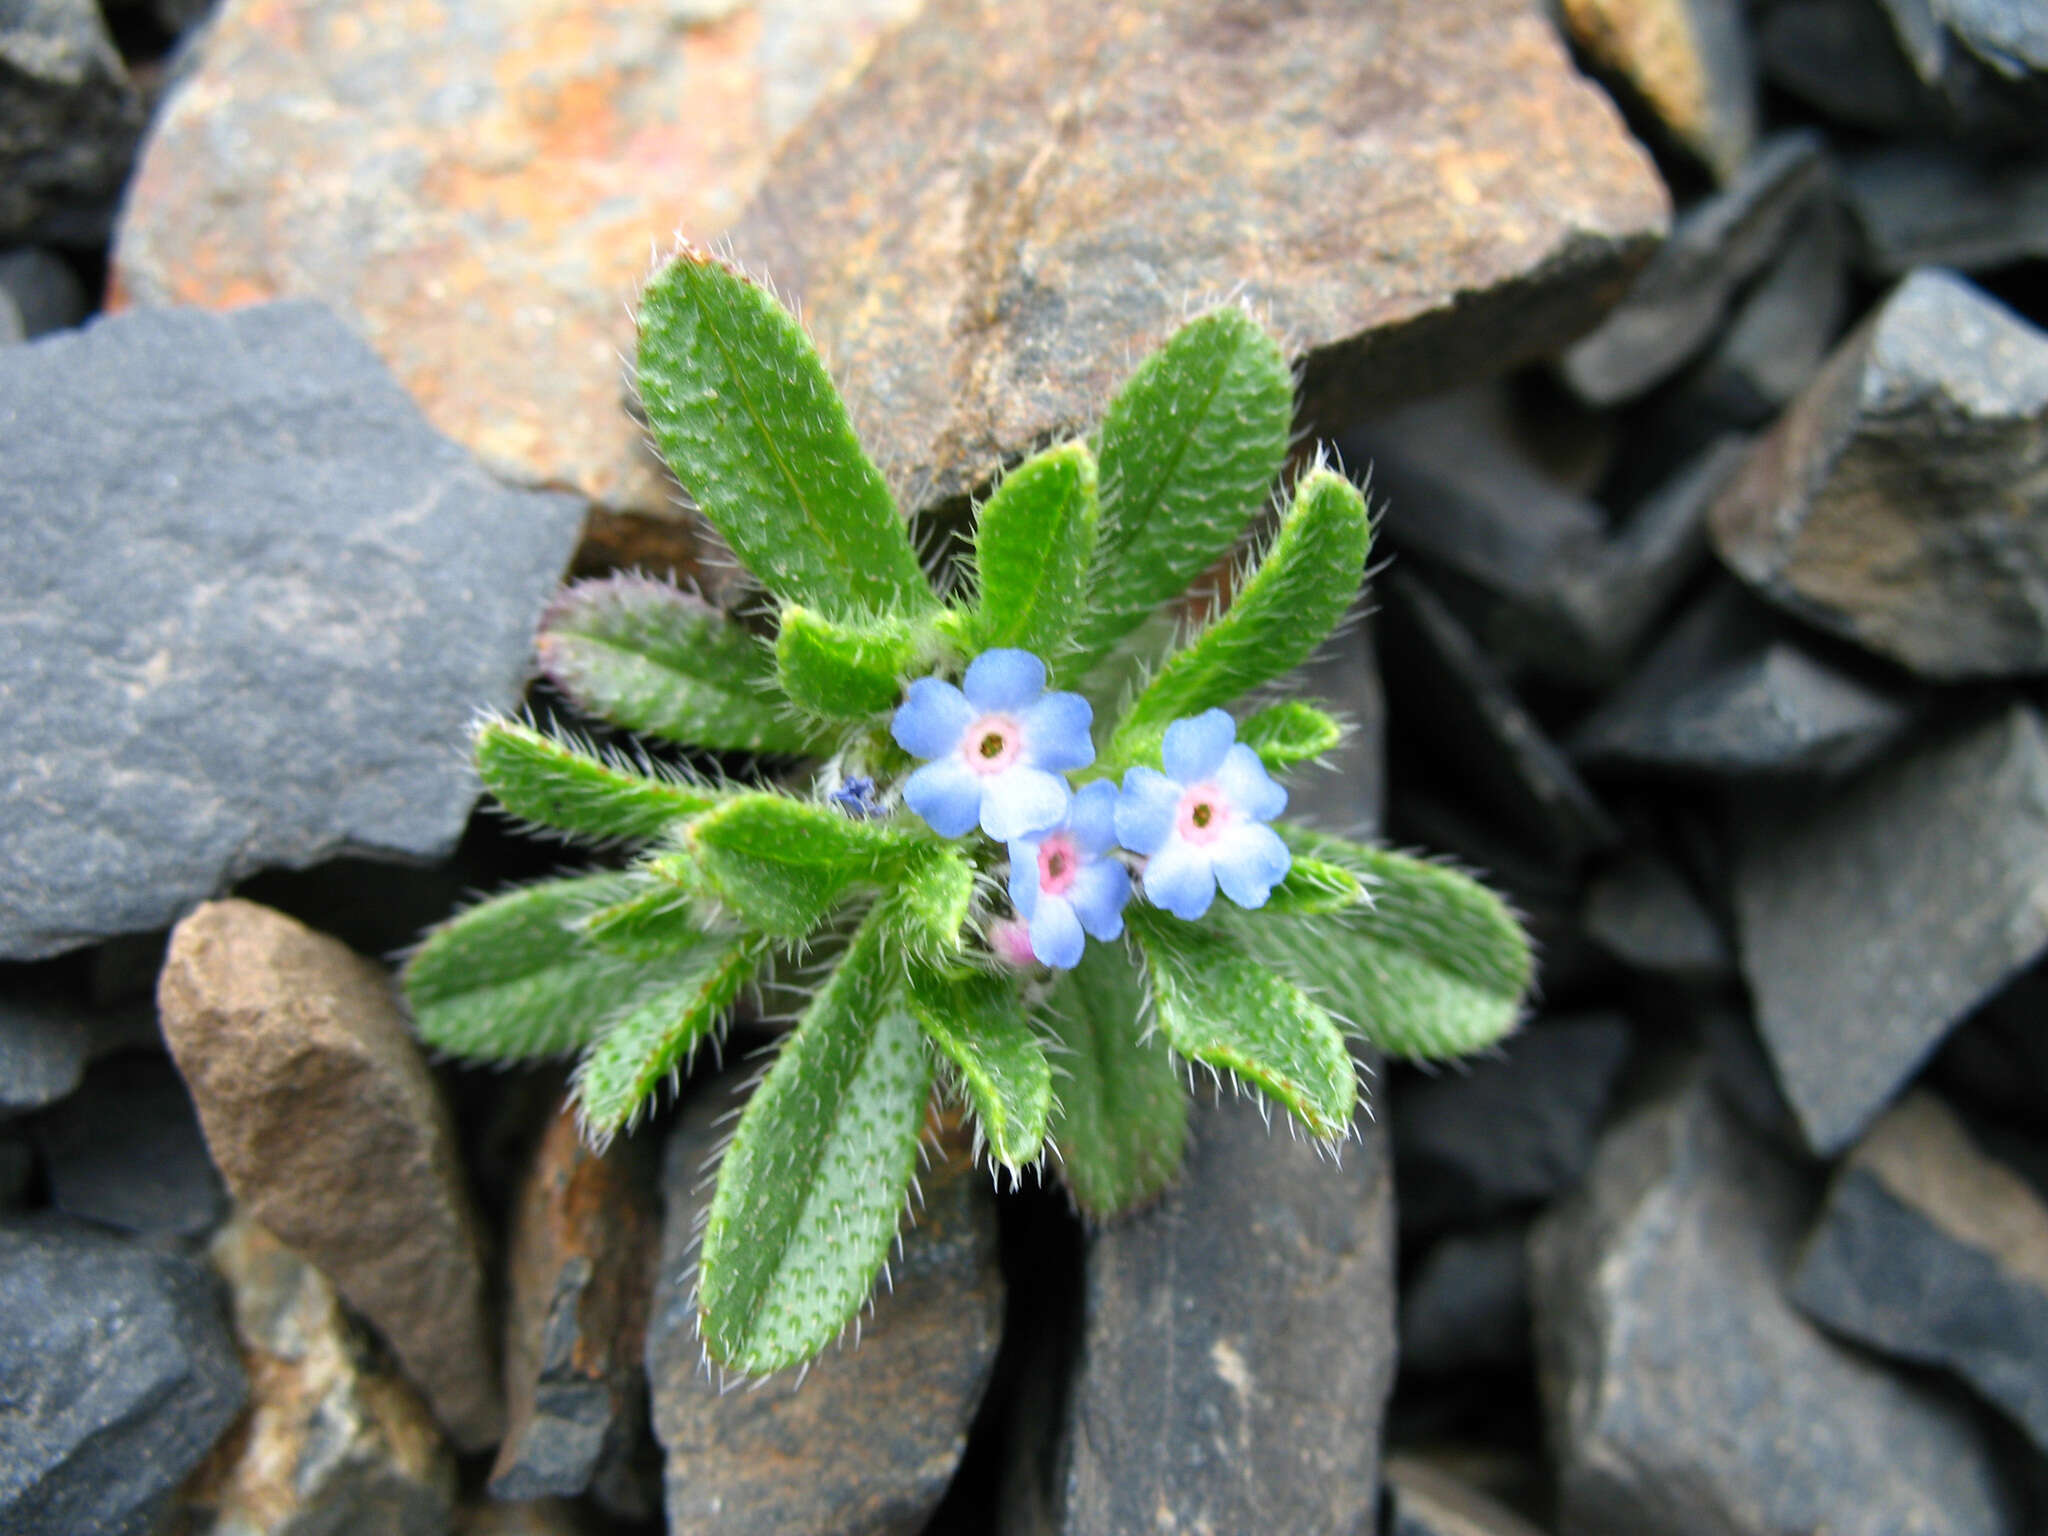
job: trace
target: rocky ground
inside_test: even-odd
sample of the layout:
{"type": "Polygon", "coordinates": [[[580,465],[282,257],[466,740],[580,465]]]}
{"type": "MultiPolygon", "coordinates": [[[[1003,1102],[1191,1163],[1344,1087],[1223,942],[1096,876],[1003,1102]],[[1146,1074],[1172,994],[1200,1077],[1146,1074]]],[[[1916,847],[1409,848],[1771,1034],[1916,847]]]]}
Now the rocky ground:
{"type": "Polygon", "coordinates": [[[1365,1533],[1375,1536],[1996,1536],[2048,1530],[2048,73],[2048,13],[2032,0],[1475,0],[1065,6],[1050,0],[361,0],[25,0],[0,12],[0,1249],[0,1529],[26,1536],[136,1533],[1365,1533]],[[1334,442],[1385,512],[1370,619],[1315,665],[1314,685],[1360,722],[1339,770],[1296,788],[1324,823],[1454,855],[1510,891],[1544,945],[1538,1010],[1495,1057],[1435,1074],[1381,1066],[1363,1141],[1334,1169],[1234,1100],[1199,1107],[1186,1175],[1154,1210],[1091,1232],[1050,1189],[997,1196],[961,1148],[925,1173],[923,1214],[860,1336],[804,1381],[721,1396],[703,1374],[681,1287],[702,1161],[736,1078],[705,1063],[675,1111],[598,1157],[577,1142],[551,1075],[464,1073],[422,1058],[390,988],[390,961],[466,894],[546,871],[561,855],[478,812],[461,744],[472,711],[521,702],[535,620],[565,570],[675,569],[732,598],[633,422],[618,358],[650,247],[677,228],[730,245],[797,297],[904,497],[942,513],[1028,447],[1085,428],[1129,363],[1205,297],[1244,292],[1302,362],[1304,428],[1334,442]]]}

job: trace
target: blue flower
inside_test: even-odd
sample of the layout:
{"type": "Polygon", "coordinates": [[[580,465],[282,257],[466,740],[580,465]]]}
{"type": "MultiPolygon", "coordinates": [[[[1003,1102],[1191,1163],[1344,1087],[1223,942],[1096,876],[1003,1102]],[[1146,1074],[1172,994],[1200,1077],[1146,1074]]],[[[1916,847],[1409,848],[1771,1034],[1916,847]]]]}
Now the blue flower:
{"type": "Polygon", "coordinates": [[[912,683],[890,726],[895,740],[913,756],[929,760],[903,783],[903,800],[944,837],[963,836],[977,824],[993,839],[1004,842],[1052,829],[1066,813],[1070,792],[1062,774],[1093,762],[1092,708],[1076,693],[1045,693],[1046,669],[1041,659],[1020,649],[997,649],[983,653],[969,665],[960,688],[932,676],[912,683]]]}
{"type": "Polygon", "coordinates": [[[1031,951],[1042,964],[1065,970],[1077,965],[1084,947],[1084,933],[1108,941],[1123,933],[1122,909],[1131,895],[1128,871],[1111,853],[1116,844],[1117,790],[1113,783],[1100,779],[1075,792],[1064,821],[1038,837],[1010,840],[1010,893],[1013,905],[1028,924],[1031,951]]]}
{"type": "Polygon", "coordinates": [[[1288,848],[1266,822],[1286,808],[1287,791],[1272,780],[1252,748],[1235,742],[1235,723],[1225,711],[1212,708],[1201,715],[1172,723],[1163,736],[1164,773],[1142,766],[1128,770],[1115,812],[1116,833],[1125,847],[1149,859],[1140,875],[1146,899],[1183,919],[1197,919],[1209,909],[1218,885],[1233,902],[1248,909],[1262,906],[1292,863],[1288,848]]]}

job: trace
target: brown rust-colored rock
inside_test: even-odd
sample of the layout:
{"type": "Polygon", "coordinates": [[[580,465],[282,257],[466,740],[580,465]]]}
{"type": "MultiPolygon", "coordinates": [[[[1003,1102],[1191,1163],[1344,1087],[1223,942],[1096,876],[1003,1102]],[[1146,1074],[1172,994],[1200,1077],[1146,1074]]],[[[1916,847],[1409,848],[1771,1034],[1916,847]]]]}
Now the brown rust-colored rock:
{"type": "Polygon", "coordinates": [[[706,238],[729,224],[753,188],[777,140],[918,0],[475,0],[372,0],[339,8],[321,0],[228,0],[206,33],[190,76],[167,104],[131,186],[115,252],[115,288],[124,302],[232,307],[290,294],[320,297],[351,318],[438,426],[515,480],[575,488],[605,507],[659,512],[675,500],[626,408],[622,355],[632,348],[631,305],[654,248],[678,229],[706,238]]]}
{"type": "Polygon", "coordinates": [[[1640,101],[1675,142],[1707,167],[1719,181],[1729,180],[1752,148],[1757,130],[1756,74],[1742,0],[1560,0],[1558,9],[1573,39],[1594,65],[1640,101]]]}
{"type": "Polygon", "coordinates": [[[1090,426],[1131,365],[1177,325],[1191,302],[1240,287],[1309,363],[1308,409],[1329,420],[1496,372],[1566,343],[1611,304],[1666,225],[1667,200],[1650,164],[1599,91],[1574,73],[1552,28],[1526,0],[1315,0],[1279,9],[1208,0],[1078,6],[1051,0],[931,0],[919,22],[890,36],[858,79],[790,138],[731,236],[738,252],[795,295],[847,390],[864,441],[915,505],[946,499],[1036,443],[1090,426]]]}
{"type": "Polygon", "coordinates": [[[175,928],[158,991],[164,1034],[195,1101],[212,1156],[242,1209],[320,1269],[346,1301],[377,1327],[457,1443],[472,1450],[494,1443],[502,1429],[502,1406],[487,1313],[482,1240],[460,1164],[451,1119],[381,968],[275,911],[239,899],[202,905],[175,928]]]}
{"type": "Polygon", "coordinates": [[[493,1496],[511,1501],[580,1494],[595,1484],[606,1502],[641,1516],[652,1511],[653,1498],[635,1488],[629,1456],[646,1423],[642,1353],[659,1230],[647,1140],[618,1140],[602,1155],[581,1141],[574,1112],[564,1107],[548,1124],[534,1152],[513,1217],[505,1346],[508,1428],[489,1482],[493,1496]]]}

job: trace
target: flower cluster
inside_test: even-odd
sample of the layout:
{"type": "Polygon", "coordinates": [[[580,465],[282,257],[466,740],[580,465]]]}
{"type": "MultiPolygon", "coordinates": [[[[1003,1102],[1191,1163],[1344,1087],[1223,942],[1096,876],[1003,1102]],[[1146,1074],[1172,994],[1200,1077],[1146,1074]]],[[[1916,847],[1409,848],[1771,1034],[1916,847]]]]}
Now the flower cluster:
{"type": "Polygon", "coordinates": [[[1127,770],[1121,788],[1105,777],[1072,789],[1065,775],[1093,764],[1092,710],[1080,694],[1046,691],[1046,665],[1028,651],[996,648],[974,659],[958,686],[934,676],[914,681],[890,725],[895,741],[923,763],[903,783],[903,801],[943,837],[962,837],[975,828],[1008,847],[1010,896],[1017,917],[992,931],[993,948],[1015,963],[1028,954],[1042,964],[1066,970],[1079,962],[1086,938],[1117,939],[1133,888],[1131,867],[1118,851],[1137,856],[1138,888],[1149,902],[1187,920],[1206,914],[1218,889],[1242,908],[1259,908],[1290,867],[1289,850],[1269,824],[1288,800],[1251,747],[1237,742],[1234,720],[1220,708],[1173,722],[1164,733],[1161,771],[1138,765],[1127,770]]]}

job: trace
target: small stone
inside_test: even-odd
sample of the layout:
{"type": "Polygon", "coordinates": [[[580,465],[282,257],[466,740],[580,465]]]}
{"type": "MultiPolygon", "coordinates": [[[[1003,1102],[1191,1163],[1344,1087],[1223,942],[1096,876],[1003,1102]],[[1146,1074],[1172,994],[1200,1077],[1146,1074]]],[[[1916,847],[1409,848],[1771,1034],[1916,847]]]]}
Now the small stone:
{"type": "Polygon", "coordinates": [[[1757,74],[1741,0],[1562,0],[1560,11],[1574,42],[1603,74],[1617,78],[1624,91],[1649,108],[1670,138],[1724,182],[1734,178],[1753,146],[1757,127],[1757,74]]]}
{"type": "Polygon", "coordinates": [[[0,999],[0,1118],[35,1110],[63,1099],[82,1083],[91,1047],[90,1010],[50,985],[16,983],[0,999]]]}
{"type": "Polygon", "coordinates": [[[1806,131],[1780,132],[1762,144],[1727,188],[1688,209],[1617,308],[1565,354],[1561,371],[1572,388],[1589,403],[1605,407],[1634,398],[1682,367],[1716,333],[1735,293],[1777,255],[1794,223],[1822,194],[1827,174],[1818,137],[1806,131]]]}
{"type": "MultiPolygon", "coordinates": [[[[653,252],[680,231],[707,243],[732,222],[781,141],[822,94],[854,71],[886,29],[917,14],[920,0],[751,0],[747,3],[634,5],[585,0],[475,0],[426,22],[408,0],[363,0],[339,11],[322,0],[223,6],[157,121],[130,188],[112,259],[115,303],[230,308],[273,297],[317,297],[344,312],[440,429],[517,483],[568,487],[605,508],[673,516],[675,489],[627,408],[621,358],[633,352],[633,310],[653,252]]],[[[745,259],[775,259],[773,248],[741,246],[745,259]]]]}
{"type": "Polygon", "coordinates": [[[1540,1530],[1504,1506],[1421,1457],[1404,1453],[1387,1458],[1387,1511],[1382,1529],[1386,1536],[1544,1536],[1540,1530]]]}
{"type": "Polygon", "coordinates": [[[1887,134],[1924,132],[1932,103],[1903,55],[1879,5],[1872,0],[1780,0],[1759,16],[1758,54],[1768,80],[1839,123],[1887,134]]]}
{"type": "Polygon", "coordinates": [[[91,312],[92,304],[78,276],[62,258],[47,250],[32,246],[0,251],[0,294],[11,300],[21,319],[24,335],[29,338],[78,325],[91,312]]]}
{"type": "Polygon", "coordinates": [[[13,1536],[150,1536],[165,1511],[172,1493],[240,1413],[248,1388],[210,1276],[198,1263],[59,1218],[0,1219],[0,1404],[0,1526],[13,1536]]]}
{"type": "Polygon", "coordinates": [[[1878,1120],[1840,1167],[1793,1278],[1792,1299],[1827,1329],[1887,1354],[1952,1370],[2021,1426],[2041,1450],[2048,1451],[2048,1204],[2022,1177],[1978,1148],[1954,1114],[1931,1094],[1914,1091],[1878,1120]]]}
{"type": "Polygon", "coordinates": [[[1385,736],[1386,703],[1374,646],[1363,623],[1345,628],[1291,676],[1302,696],[1334,709],[1349,729],[1342,743],[1313,768],[1294,773],[1287,781],[1290,818],[1313,828],[1366,840],[1378,832],[1383,812],[1386,785],[1385,736]]]}
{"type": "Polygon", "coordinates": [[[2035,146],[2041,142],[2041,124],[2048,119],[2048,15],[2026,0],[1974,0],[1930,6],[1925,0],[1880,0],[1896,41],[1917,77],[1947,112],[1954,130],[1988,143],[2035,146]]]}
{"type": "Polygon", "coordinates": [[[1992,160],[1935,144],[1891,144],[1848,158],[1841,174],[1846,201],[1859,235],[1862,264],[1881,278],[1896,280],[1923,266],[1976,271],[2000,268],[2026,260],[2048,258],[2048,154],[1992,160]]]}
{"type": "Polygon", "coordinates": [[[1569,864],[1616,840],[1619,831],[1565,756],[1522,705],[1496,667],[1434,593],[1408,572],[1396,570],[1376,587],[1385,605],[1380,629],[1392,705],[1397,713],[1410,708],[1417,723],[1427,722],[1431,755],[1507,828],[1525,835],[1569,864]]]}
{"type": "Polygon", "coordinates": [[[1666,194],[1609,102],[1574,70],[1546,20],[1519,0],[1364,11],[1344,0],[1318,0],[1277,10],[1192,4],[929,1],[917,24],[891,33],[855,82],[791,135],[731,237],[738,252],[770,262],[849,388],[853,418],[882,469],[918,508],[956,498],[1035,445],[1088,430],[1133,364],[1180,324],[1189,299],[1241,290],[1307,363],[1304,410],[1311,419],[1345,421],[1551,353],[1598,318],[1665,227],[1666,194]]]}
{"type": "Polygon", "coordinates": [[[315,1269],[253,1221],[239,1217],[216,1235],[209,1254],[231,1289],[235,1330],[252,1389],[249,1413],[184,1489],[181,1501],[218,1536],[308,1536],[353,1532],[393,1536],[447,1536],[456,1482],[455,1465],[427,1408],[344,1312],[330,1285],[315,1269]]]}
{"type": "Polygon", "coordinates": [[[1697,894],[1668,862],[1645,850],[1630,851],[1591,883],[1585,900],[1584,925],[1591,938],[1624,964],[1634,969],[1695,986],[1710,986],[1732,975],[1733,957],[1719,924],[1697,894]]]}
{"type": "Polygon", "coordinates": [[[1924,675],[1945,681],[2041,671],[2048,662],[2048,497],[2039,467],[2048,456],[2048,335],[1954,275],[1929,270],[1910,277],[1837,351],[1722,496],[1709,518],[1715,544],[1729,567],[1771,602],[1924,675]]]}
{"type": "Polygon", "coordinates": [[[1916,710],[1898,691],[1852,676],[1795,643],[1767,611],[1730,584],[1712,588],[1685,612],[1633,674],[1586,719],[1570,739],[1573,757],[1586,767],[1725,777],[1840,777],[1889,749],[1913,722],[1916,710]]]}
{"type": "Polygon", "coordinates": [[[383,969],[279,914],[245,901],[206,903],[175,929],[159,990],[164,1034],[195,1101],[209,1147],[240,1208],[321,1269],[345,1301],[378,1329],[460,1447],[480,1450],[496,1441],[504,1409],[488,1324],[482,1240],[463,1174],[448,1109],[414,1041],[383,969]]]}
{"type": "Polygon", "coordinates": [[[124,1053],[94,1065],[79,1092],[39,1117],[35,1128],[52,1204],[66,1214],[136,1234],[194,1238],[211,1231],[227,1213],[221,1178],[210,1160],[184,1080],[163,1054],[124,1053]]]}
{"type": "Polygon", "coordinates": [[[1563,1530],[1651,1536],[1806,1536],[1819,1530],[1969,1536],[2017,1529],[2003,1499],[1996,1465],[1966,1409],[1824,1335],[1794,1309],[1782,1290],[1811,1202],[1802,1171],[1748,1134],[1695,1074],[1675,1091],[1648,1103],[1608,1133],[1584,1190],[1538,1223],[1530,1243],[1536,1335],[1548,1437],[1556,1459],[1563,1530]]]}
{"type": "Polygon", "coordinates": [[[907,1536],[922,1529],[958,1465],[972,1418],[989,1381],[1002,1327],[1004,1289],[997,1248],[996,1213],[985,1173],[974,1166],[963,1136],[949,1135],[920,1177],[925,1200],[867,1314],[860,1319],[857,1347],[827,1349],[797,1383],[778,1379],[751,1391],[723,1393],[702,1362],[692,1303],[695,1221],[712,1194],[704,1180],[751,1074],[735,1071],[689,1088],[664,1154],[662,1248],[646,1348],[655,1433],[666,1452],[666,1504],[670,1531],[717,1530],[721,1536],[907,1536]]]}
{"type": "Polygon", "coordinates": [[[1303,1531],[1365,1533],[1373,1530],[1383,1410],[1394,1372],[1393,1184],[1384,1130],[1363,1120],[1337,1166],[1276,1123],[1269,1126],[1251,1099],[1228,1098],[1194,1107],[1188,1161],[1180,1182],[1154,1206],[1099,1229],[1089,1237],[1080,1346],[1060,1426],[1051,1443],[1028,1451],[1036,1530],[1084,1536],[1111,1531],[1303,1531]]]}
{"type": "Polygon", "coordinates": [[[1723,334],[1686,383],[1691,396],[1712,413],[1748,428],[1764,425],[1802,390],[1827,356],[1848,313],[1849,275],[1844,218],[1833,200],[1816,201],[1797,220],[1776,260],[1735,307],[1723,334]]]}
{"type": "Polygon", "coordinates": [[[1880,767],[1816,805],[1748,806],[1737,817],[1738,864],[1734,892],[1742,966],[1781,1083],[1815,1152],[1829,1156],[1847,1146],[1959,1021],[2048,947],[2048,732],[2035,710],[2017,706],[1880,767]]]}
{"type": "Polygon", "coordinates": [[[40,958],[114,934],[162,929],[198,901],[263,866],[315,864],[342,851],[410,862],[441,857],[457,844],[478,789],[464,746],[476,711],[519,702],[537,619],[573,550],[582,510],[574,498],[506,489],[430,428],[368,350],[318,305],[288,303],[215,316],[181,310],[122,316],[0,352],[0,524],[18,532],[0,572],[0,629],[8,638],[0,682],[0,863],[13,873],[0,899],[0,957],[40,958]]]}
{"type": "Polygon", "coordinates": [[[572,1108],[552,1116],[532,1156],[512,1219],[504,1352],[508,1424],[488,1486],[493,1497],[510,1502],[579,1494],[595,1485],[605,1503],[622,1516],[645,1519],[657,1507],[654,1489],[636,1489],[631,1457],[646,1429],[646,1384],[643,1362],[649,1301],[655,1282],[660,1227],[647,1139],[621,1139],[600,1155],[583,1143],[572,1108]]]}
{"type": "Polygon", "coordinates": [[[1589,1166],[1612,1091],[1630,1050],[1630,1030],[1619,1016],[1595,1015],[1541,1022],[1510,1037],[1494,1056],[1442,1068],[1437,1076],[1404,1076],[1392,1096],[1392,1133],[1403,1229],[1426,1230],[1475,1221],[1554,1198],[1575,1186],[1589,1166]]]}
{"type": "Polygon", "coordinates": [[[1447,1234],[1433,1243],[1400,1295],[1400,1368],[1405,1373],[1440,1375],[1462,1371],[1511,1370],[1525,1365],[1530,1353],[1530,1318],[1525,1224],[1509,1221],[1477,1232],[1447,1234]]]}
{"type": "Polygon", "coordinates": [[[24,239],[87,247],[104,241],[143,126],[144,108],[94,0],[13,0],[0,15],[0,243],[24,239]]]}

